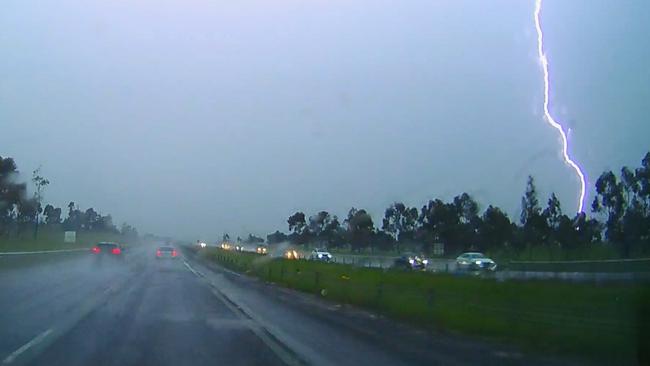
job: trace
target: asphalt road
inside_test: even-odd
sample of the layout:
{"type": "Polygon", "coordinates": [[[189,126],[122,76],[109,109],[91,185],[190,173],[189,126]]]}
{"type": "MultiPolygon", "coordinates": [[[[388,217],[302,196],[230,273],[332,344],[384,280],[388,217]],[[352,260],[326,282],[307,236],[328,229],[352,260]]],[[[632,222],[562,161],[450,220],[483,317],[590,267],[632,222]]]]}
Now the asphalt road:
{"type": "Polygon", "coordinates": [[[324,301],[314,296],[301,294],[256,281],[198,261],[188,253],[175,260],[156,260],[154,247],[140,247],[126,252],[122,262],[108,256],[99,260],[92,253],[74,253],[49,257],[41,263],[34,259],[29,260],[29,265],[15,264],[26,259],[0,257],[0,359],[3,364],[54,365],[396,365],[453,365],[580,364],[576,362],[529,355],[507,346],[443,334],[430,334],[377,317],[369,313],[324,301]]]}

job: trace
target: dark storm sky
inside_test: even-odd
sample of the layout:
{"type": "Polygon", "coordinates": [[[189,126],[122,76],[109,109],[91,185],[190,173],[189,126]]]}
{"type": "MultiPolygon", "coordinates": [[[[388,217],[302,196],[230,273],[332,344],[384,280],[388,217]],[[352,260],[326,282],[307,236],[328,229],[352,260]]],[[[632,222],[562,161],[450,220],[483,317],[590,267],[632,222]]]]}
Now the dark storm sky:
{"type": "MultiPolygon", "coordinates": [[[[143,232],[214,239],[226,230],[232,234],[265,233],[286,228],[286,217],[298,209],[310,214],[323,209],[343,216],[351,206],[369,208],[377,223],[385,207],[396,199],[418,207],[430,197],[448,199],[466,190],[483,204],[496,203],[516,217],[527,174],[535,175],[544,202],[552,190],[558,194],[567,212],[575,211],[578,180],[560,159],[558,135],[542,119],[542,75],[537,56],[532,0],[466,1],[327,1],[267,0],[221,1],[194,0],[89,2],[80,0],[35,2],[10,0],[0,4],[0,155],[15,157],[26,179],[39,164],[50,181],[45,200],[64,207],[71,200],[136,225],[143,232]]],[[[553,113],[571,129],[572,153],[592,181],[602,170],[637,164],[650,146],[650,46],[649,1],[545,0],[542,17],[553,84],[553,113]]]]}

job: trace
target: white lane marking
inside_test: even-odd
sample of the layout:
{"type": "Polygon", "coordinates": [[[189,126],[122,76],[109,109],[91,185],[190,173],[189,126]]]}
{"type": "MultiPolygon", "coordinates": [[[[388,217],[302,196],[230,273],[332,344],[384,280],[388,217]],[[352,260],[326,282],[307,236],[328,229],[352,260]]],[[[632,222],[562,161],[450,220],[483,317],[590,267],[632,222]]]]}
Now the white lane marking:
{"type": "Polygon", "coordinates": [[[260,323],[257,319],[250,315],[252,311],[243,309],[242,305],[235,302],[219,290],[215,284],[201,273],[190,266],[188,262],[184,260],[183,262],[187,269],[193,273],[198,277],[202,277],[207,280],[211,288],[212,292],[225,306],[241,319],[250,320],[250,322],[245,322],[248,328],[273,352],[287,365],[292,366],[302,365],[303,363],[283,348],[281,344],[264,332],[264,330],[270,334],[272,334],[267,328],[260,324],[260,323]]]}
{"type": "Polygon", "coordinates": [[[224,267],[220,267],[220,270],[222,270],[238,277],[242,277],[242,274],[235,272],[229,269],[224,267]]]}
{"type": "Polygon", "coordinates": [[[34,338],[24,345],[19,348],[8,356],[3,360],[3,364],[8,364],[12,363],[15,359],[30,348],[36,345],[44,340],[53,330],[50,328],[40,334],[34,338]]]}
{"type": "Polygon", "coordinates": [[[55,250],[38,251],[18,252],[0,252],[0,256],[13,255],[17,255],[38,254],[57,253],[70,252],[87,251],[90,249],[88,248],[83,248],[81,249],[77,249],[55,250]]]}
{"type": "Polygon", "coordinates": [[[230,298],[217,289],[217,287],[210,280],[210,284],[212,288],[212,294],[220,301],[236,316],[244,321],[243,324],[249,329],[274,353],[280,358],[285,365],[290,366],[301,366],[305,364],[295,354],[288,352],[289,347],[280,343],[280,340],[256,319],[249,314],[250,311],[244,310],[241,304],[236,303],[230,298]]]}
{"type": "Polygon", "coordinates": [[[189,265],[187,261],[183,260],[184,265],[195,275],[198,277],[203,277],[203,275],[199,272],[197,271],[189,265]]]}

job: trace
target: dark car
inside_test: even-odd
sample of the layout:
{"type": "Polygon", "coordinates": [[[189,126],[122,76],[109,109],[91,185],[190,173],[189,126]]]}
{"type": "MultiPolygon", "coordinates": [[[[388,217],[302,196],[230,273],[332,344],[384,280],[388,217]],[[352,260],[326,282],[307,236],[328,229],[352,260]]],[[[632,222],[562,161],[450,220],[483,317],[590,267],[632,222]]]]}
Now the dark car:
{"type": "Polygon", "coordinates": [[[323,249],[314,249],[311,253],[309,257],[310,260],[318,261],[329,262],[332,260],[332,256],[327,250],[323,249]]]}
{"type": "Polygon", "coordinates": [[[162,246],[157,249],[156,254],[156,258],[158,259],[162,259],[169,258],[174,259],[178,257],[178,253],[176,249],[174,247],[168,246],[162,246]]]}
{"type": "Polygon", "coordinates": [[[414,254],[405,254],[395,259],[392,268],[396,269],[407,270],[425,270],[429,261],[422,256],[414,254]]]}
{"type": "Polygon", "coordinates": [[[94,246],[91,250],[95,255],[100,256],[109,256],[117,258],[122,258],[124,253],[124,247],[117,243],[111,242],[100,242],[94,246]]]}

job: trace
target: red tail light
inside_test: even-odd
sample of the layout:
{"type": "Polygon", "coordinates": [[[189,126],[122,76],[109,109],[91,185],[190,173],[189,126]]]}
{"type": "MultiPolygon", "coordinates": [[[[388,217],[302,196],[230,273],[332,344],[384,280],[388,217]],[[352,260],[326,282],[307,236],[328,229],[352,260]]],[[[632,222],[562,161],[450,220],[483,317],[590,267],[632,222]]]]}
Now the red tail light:
{"type": "Polygon", "coordinates": [[[172,252],[172,256],[175,257],[177,256],[177,254],[176,250],[173,250],[172,252]]]}
{"type": "Polygon", "coordinates": [[[117,255],[121,254],[121,249],[119,248],[113,248],[111,252],[113,252],[111,253],[117,255]]]}
{"type": "Polygon", "coordinates": [[[95,246],[96,247],[94,247],[91,249],[93,253],[98,253],[100,252],[100,248],[95,246]]]}
{"type": "Polygon", "coordinates": [[[160,250],[157,250],[156,252],[156,256],[160,257],[162,254],[160,250]]]}

